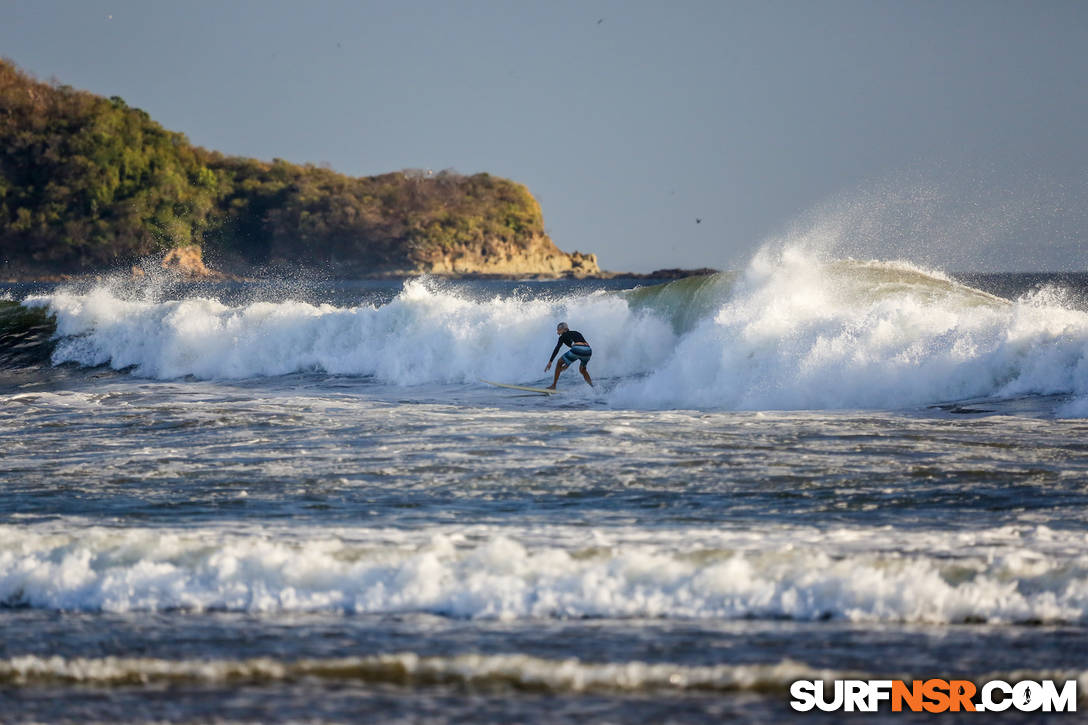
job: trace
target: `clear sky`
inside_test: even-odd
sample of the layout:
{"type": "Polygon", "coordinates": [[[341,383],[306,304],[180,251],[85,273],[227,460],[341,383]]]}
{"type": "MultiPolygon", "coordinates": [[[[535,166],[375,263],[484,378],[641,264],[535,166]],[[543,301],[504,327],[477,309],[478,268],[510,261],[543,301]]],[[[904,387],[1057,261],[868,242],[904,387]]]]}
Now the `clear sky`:
{"type": "Polygon", "coordinates": [[[791,235],[855,256],[905,259],[955,270],[1088,270],[1088,2],[980,0],[814,1],[409,0],[374,2],[359,0],[0,0],[0,52],[33,75],[125,100],[198,144],[230,154],[328,164],[347,175],[370,175],[409,167],[490,172],[525,183],[542,203],[547,230],[562,249],[597,252],[606,269],[636,271],[675,266],[738,268],[765,242],[791,235]]]}

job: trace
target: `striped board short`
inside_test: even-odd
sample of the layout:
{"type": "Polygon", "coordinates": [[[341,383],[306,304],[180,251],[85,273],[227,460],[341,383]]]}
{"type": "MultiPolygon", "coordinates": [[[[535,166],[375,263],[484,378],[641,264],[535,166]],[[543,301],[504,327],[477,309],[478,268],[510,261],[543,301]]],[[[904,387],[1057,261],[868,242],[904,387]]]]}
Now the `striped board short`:
{"type": "Polygon", "coordinates": [[[592,355],[592,349],[587,345],[581,345],[575,344],[563,355],[563,359],[569,364],[573,364],[576,360],[581,362],[583,366],[587,365],[592,355]]]}

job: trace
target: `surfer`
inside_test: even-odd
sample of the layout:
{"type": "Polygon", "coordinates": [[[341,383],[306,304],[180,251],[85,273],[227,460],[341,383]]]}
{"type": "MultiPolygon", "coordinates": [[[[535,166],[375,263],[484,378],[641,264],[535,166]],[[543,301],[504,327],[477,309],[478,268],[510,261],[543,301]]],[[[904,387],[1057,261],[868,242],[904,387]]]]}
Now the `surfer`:
{"type": "Polygon", "coordinates": [[[557,334],[560,336],[545,370],[550,370],[553,362],[562,345],[566,345],[571,348],[558,361],[552,385],[547,388],[555,391],[560,374],[577,360],[580,364],[580,372],[589,385],[594,386],[587,369],[587,365],[592,355],[592,350],[581,332],[570,330],[566,322],[560,322],[557,326],[557,334]]]}

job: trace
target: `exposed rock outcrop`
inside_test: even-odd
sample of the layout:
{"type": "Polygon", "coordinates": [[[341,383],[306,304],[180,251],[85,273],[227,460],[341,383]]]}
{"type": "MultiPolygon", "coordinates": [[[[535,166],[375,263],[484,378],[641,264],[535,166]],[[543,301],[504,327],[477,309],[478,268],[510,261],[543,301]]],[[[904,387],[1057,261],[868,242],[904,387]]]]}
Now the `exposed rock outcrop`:
{"type": "Polygon", "coordinates": [[[187,277],[200,279],[215,278],[222,278],[221,274],[207,268],[203,260],[201,247],[195,245],[173,248],[164,256],[161,265],[164,269],[171,270],[187,277]]]}
{"type": "Polygon", "coordinates": [[[443,249],[433,248],[422,250],[419,256],[419,267],[408,272],[454,275],[524,276],[528,275],[585,277],[599,275],[601,271],[598,266],[596,255],[577,252],[567,253],[560,251],[548,236],[534,235],[526,246],[486,242],[482,244],[458,245],[443,249]]]}
{"type": "MultiPolygon", "coordinates": [[[[162,269],[189,280],[219,280],[225,278],[222,273],[208,268],[203,261],[202,247],[196,245],[189,245],[170,249],[162,258],[159,265],[162,269]]],[[[142,265],[134,265],[132,269],[133,276],[139,278],[147,275],[147,270],[142,265]]]]}

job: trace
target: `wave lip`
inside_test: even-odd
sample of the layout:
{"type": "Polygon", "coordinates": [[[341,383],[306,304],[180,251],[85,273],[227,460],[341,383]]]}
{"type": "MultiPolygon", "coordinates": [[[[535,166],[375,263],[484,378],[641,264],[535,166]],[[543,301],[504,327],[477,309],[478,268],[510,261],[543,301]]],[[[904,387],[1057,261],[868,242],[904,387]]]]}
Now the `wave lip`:
{"type": "Polygon", "coordinates": [[[9,607],[116,612],[147,611],[341,612],[367,614],[426,613],[449,617],[509,620],[587,618],[723,619],[754,618],[924,623],[977,622],[1088,622],[1088,558],[1083,549],[1083,535],[1046,530],[1029,537],[1016,532],[997,532],[993,542],[982,541],[949,555],[926,544],[941,537],[937,531],[886,551],[886,531],[812,533],[810,542],[793,544],[795,531],[767,531],[758,542],[743,534],[704,535],[700,544],[649,538],[589,547],[559,541],[520,542],[500,532],[477,533],[470,542],[460,533],[436,533],[426,542],[380,541],[363,532],[290,541],[258,535],[225,535],[216,531],[168,532],[152,529],[87,529],[76,534],[39,532],[8,526],[0,530],[0,602],[9,607]]]}
{"type": "Polygon", "coordinates": [[[677,341],[675,353],[647,375],[621,384],[611,397],[613,404],[661,408],[678,407],[760,410],[777,409],[901,409],[954,400],[1060,394],[1088,396],[1088,313],[1067,306],[1061,296],[1045,290],[1012,302],[960,284],[941,274],[903,263],[839,261],[828,262],[789,248],[778,254],[759,254],[722,305],[677,341]]]}

